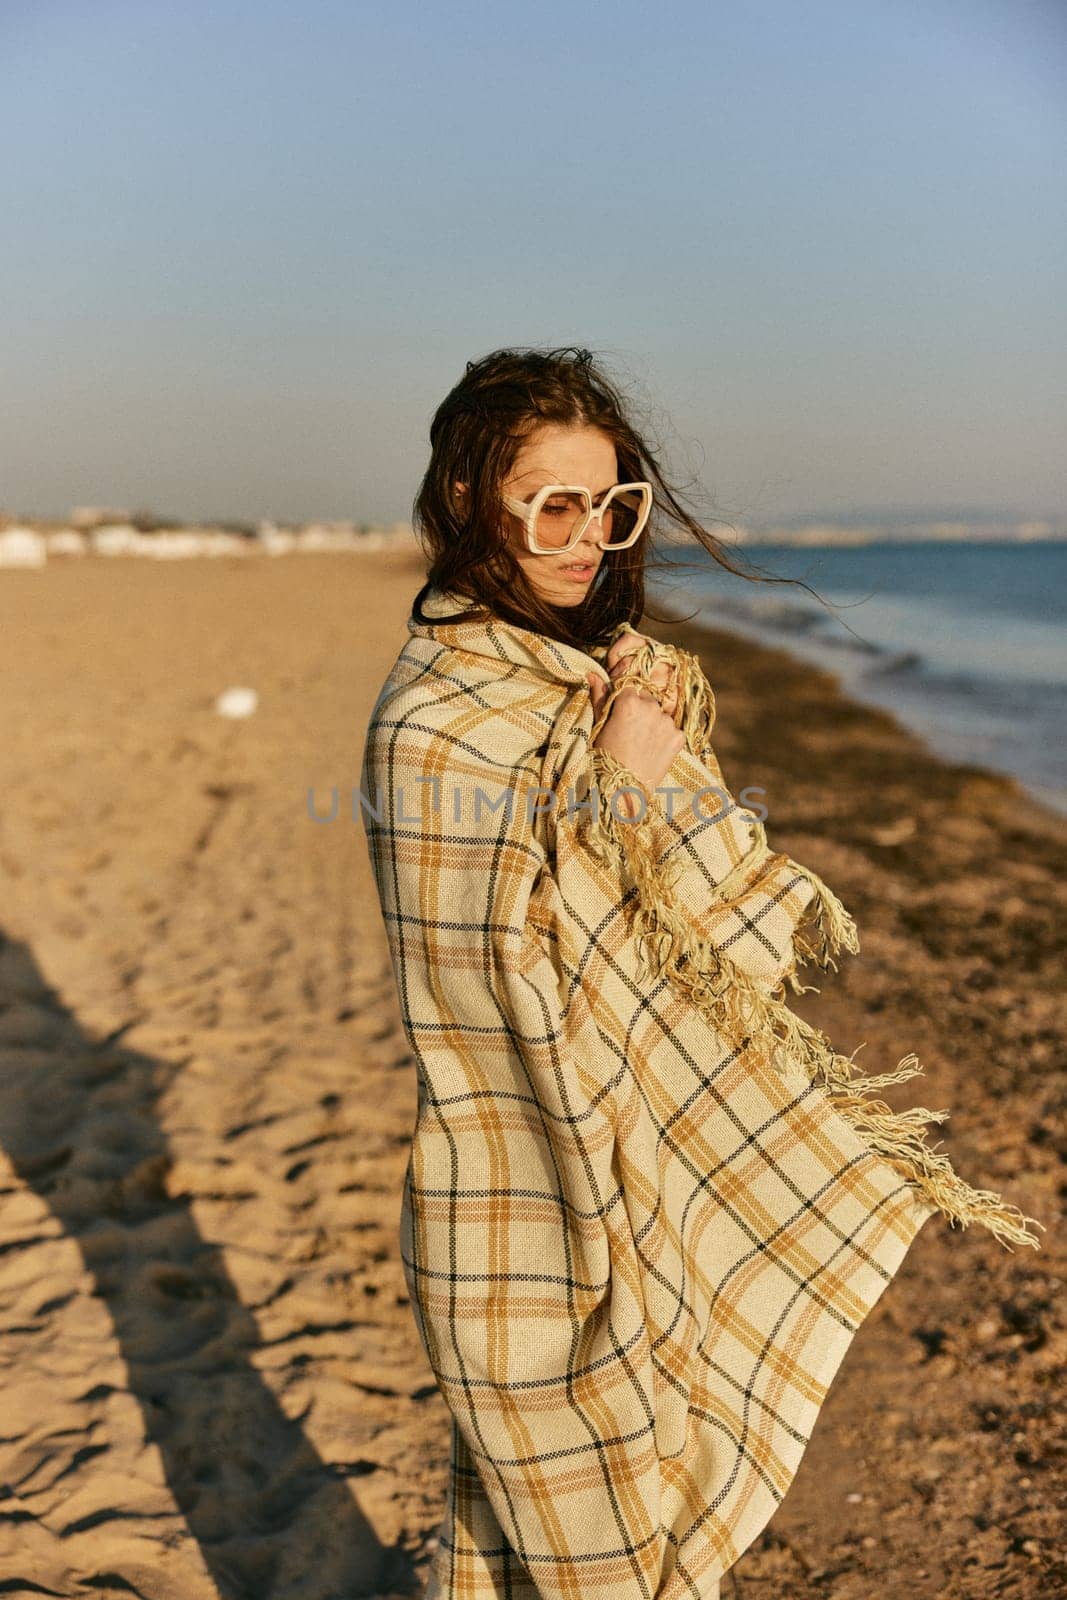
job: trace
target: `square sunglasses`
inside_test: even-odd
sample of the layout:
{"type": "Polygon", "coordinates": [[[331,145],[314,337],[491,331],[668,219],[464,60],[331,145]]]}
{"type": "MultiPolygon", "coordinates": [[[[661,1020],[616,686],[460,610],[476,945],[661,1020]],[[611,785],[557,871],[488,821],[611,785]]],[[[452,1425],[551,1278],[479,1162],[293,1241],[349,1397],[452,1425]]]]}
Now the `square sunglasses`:
{"type": "Polygon", "coordinates": [[[529,500],[524,501],[507,495],[502,497],[504,506],[522,519],[526,545],[534,554],[558,554],[567,552],[576,546],[592,519],[596,519],[603,535],[603,517],[614,499],[635,517],[634,524],[625,538],[605,540],[602,536],[596,541],[600,549],[615,550],[627,548],[635,542],[645,526],[651,509],[653,493],[651,482],[643,481],[612,485],[599,506],[594,508],[590,492],[586,486],[553,484],[545,485],[529,500]]]}

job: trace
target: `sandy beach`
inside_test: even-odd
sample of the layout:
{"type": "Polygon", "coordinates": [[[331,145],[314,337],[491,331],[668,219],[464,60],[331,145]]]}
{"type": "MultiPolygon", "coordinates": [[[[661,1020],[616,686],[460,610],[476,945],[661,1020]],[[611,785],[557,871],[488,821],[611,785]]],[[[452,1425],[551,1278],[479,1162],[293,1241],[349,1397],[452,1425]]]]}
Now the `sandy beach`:
{"type": "MultiPolygon", "coordinates": [[[[401,1268],[396,1230],[417,1096],[362,829],[352,812],[366,723],[424,569],[416,551],[148,563],[116,556],[0,572],[0,784],[0,1594],[191,1600],[323,1600],[418,1594],[443,1507],[450,1420],[418,1340],[401,1268]],[[215,712],[217,696],[237,685],[257,691],[255,715],[232,721],[215,712]]],[[[716,749],[732,792],[763,800],[769,841],[821,873],[857,918],[863,949],[791,1004],[873,1073],[916,1050],[926,1075],[887,1091],[890,1102],[952,1111],[932,1132],[970,1183],[995,1189],[1045,1225],[1041,1250],[1007,1251],[985,1231],[930,1222],[845,1358],[795,1482],[770,1526],[723,1583],[724,1600],[999,1600],[1067,1594],[1062,1538],[1065,1468],[1063,945],[1067,824],[1004,777],[938,759],[891,717],[843,698],[831,676],[728,634],[645,618],[643,630],[698,651],[717,695],[716,749]]]]}

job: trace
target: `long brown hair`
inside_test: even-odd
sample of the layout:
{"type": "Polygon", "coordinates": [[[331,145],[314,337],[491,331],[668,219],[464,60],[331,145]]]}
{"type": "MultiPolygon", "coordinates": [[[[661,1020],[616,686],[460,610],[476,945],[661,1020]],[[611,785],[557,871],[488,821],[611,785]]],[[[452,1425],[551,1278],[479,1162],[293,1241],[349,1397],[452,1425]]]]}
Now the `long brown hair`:
{"type": "Polygon", "coordinates": [[[427,581],[413,601],[413,619],[426,622],[420,606],[431,586],[475,601],[470,619],[484,621],[493,616],[582,649],[605,640],[620,621],[637,626],[646,610],[645,570],[684,566],[675,554],[665,560],[655,542],[660,529],[673,523],[702,545],[720,566],[750,581],[796,583],[814,594],[802,580],[763,574],[748,563],[738,565],[720,541],[696,520],[665,476],[653,450],[631,422],[621,393],[584,348],[562,347],[544,350],[501,348],[468,365],[465,374],[436,409],[430,429],[431,457],[413,506],[413,521],[428,562],[427,581]],[[556,606],[535,593],[507,540],[500,494],[525,439],[544,424],[594,426],[614,441],[620,482],[647,481],[653,485],[653,506],[647,523],[634,545],[605,559],[581,604],[556,606]],[[456,494],[456,483],[466,484],[466,493],[456,494]]]}

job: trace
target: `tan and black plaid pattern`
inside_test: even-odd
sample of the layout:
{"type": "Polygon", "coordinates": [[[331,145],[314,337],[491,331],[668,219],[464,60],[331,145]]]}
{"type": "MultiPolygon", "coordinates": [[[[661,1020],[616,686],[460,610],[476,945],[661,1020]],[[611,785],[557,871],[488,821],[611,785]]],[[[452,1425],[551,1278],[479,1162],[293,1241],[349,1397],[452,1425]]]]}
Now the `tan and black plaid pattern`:
{"type": "MultiPolygon", "coordinates": [[[[772,1037],[726,1038],[664,981],[642,975],[620,879],[581,846],[581,813],[562,815],[569,783],[577,800],[588,793],[592,709],[585,676],[599,661],[533,633],[496,623],[415,625],[377,700],[368,731],[360,789],[381,815],[363,811],[405,1029],[418,1065],[418,1111],[402,1199],[400,1249],[420,1337],[452,1418],[452,1473],[426,1600],[716,1600],[720,1578],[768,1523],[793,1479],[835,1370],[933,1209],[859,1136],[804,1073],[783,1065],[772,1037]],[[557,809],[527,813],[526,790],[557,793],[557,809]]],[[[751,849],[752,816],[738,807],[709,821],[678,801],[673,820],[658,820],[658,843],[683,865],[686,904],[734,961],[772,987],[786,966],[812,889],[783,855],[768,858],[729,906],[715,905],[713,890],[751,849]]],[[[712,755],[682,750],[666,779],[690,793],[723,779],[712,755]]],[[[457,610],[454,598],[433,594],[427,612],[457,610]]]]}

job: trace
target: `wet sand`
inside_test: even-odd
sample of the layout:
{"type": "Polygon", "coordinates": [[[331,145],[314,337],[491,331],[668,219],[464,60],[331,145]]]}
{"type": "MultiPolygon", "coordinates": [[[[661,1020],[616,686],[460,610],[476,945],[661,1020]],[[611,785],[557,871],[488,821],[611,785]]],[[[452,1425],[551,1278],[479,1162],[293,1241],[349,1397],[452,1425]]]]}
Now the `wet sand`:
{"type": "MultiPolygon", "coordinates": [[[[399,648],[422,567],[417,552],[153,563],[101,558],[0,574],[2,705],[0,848],[0,1592],[184,1600],[332,1600],[419,1592],[448,1476],[448,1415],[418,1341],[398,1254],[399,1203],[417,1097],[361,827],[350,813],[370,706],[399,648]],[[215,697],[237,684],[257,689],[259,710],[244,722],[217,716],[215,697]]],[[[976,1600],[1067,1593],[1054,1509],[1063,1503],[1064,1076],[1063,945],[1067,822],[1029,800],[1011,780],[938,759],[889,716],[843,699],[830,676],[728,634],[644,619],[645,631],[698,650],[717,694],[716,748],[732,792],[761,785],[769,839],[821,873],[857,918],[863,949],[792,1004],[873,1072],[916,1049],[926,1075],[888,1090],[887,1099],[953,1112],[932,1134],[971,1183],[993,1188],[1047,1225],[1040,1252],[1004,1249],[986,1231],[930,1222],[849,1351],[782,1508],[723,1584],[724,1600],[976,1600]]]]}

